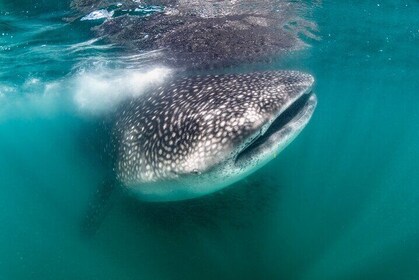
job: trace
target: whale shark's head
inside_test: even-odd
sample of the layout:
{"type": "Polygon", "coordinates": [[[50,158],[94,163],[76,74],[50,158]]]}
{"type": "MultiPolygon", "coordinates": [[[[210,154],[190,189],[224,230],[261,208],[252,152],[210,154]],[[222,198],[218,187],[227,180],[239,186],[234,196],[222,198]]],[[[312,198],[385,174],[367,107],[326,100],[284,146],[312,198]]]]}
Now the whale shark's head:
{"type": "Polygon", "coordinates": [[[314,80],[311,75],[295,71],[271,71],[246,74],[212,75],[183,78],[130,102],[123,107],[118,114],[113,133],[117,157],[115,169],[120,182],[143,200],[164,201],[188,199],[210,193],[229,185],[256,170],[272,159],[293,140],[308,122],[316,106],[316,97],[311,91],[314,80]]]}

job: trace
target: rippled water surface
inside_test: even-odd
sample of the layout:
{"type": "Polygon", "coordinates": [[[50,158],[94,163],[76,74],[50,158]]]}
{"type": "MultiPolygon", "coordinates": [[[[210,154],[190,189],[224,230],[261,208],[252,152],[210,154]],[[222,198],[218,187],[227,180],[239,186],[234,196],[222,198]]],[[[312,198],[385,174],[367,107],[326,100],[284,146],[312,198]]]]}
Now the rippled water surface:
{"type": "MultiPolygon", "coordinates": [[[[249,71],[271,69],[292,69],[311,73],[317,80],[314,88],[319,100],[315,114],[300,136],[264,168],[223,191],[195,200],[172,203],[144,203],[126,194],[118,194],[102,207],[100,222],[90,224],[85,221],[86,212],[106,172],[106,159],[103,155],[107,132],[101,124],[116,104],[161,84],[167,77],[180,70],[161,61],[162,50],[155,50],[150,37],[135,37],[137,43],[126,36],[127,25],[110,31],[108,24],[125,17],[134,20],[163,12],[166,0],[159,5],[143,5],[138,1],[95,1],[98,5],[75,5],[76,1],[2,1],[0,5],[0,279],[362,279],[419,279],[419,47],[419,4],[416,0],[398,1],[290,1],[270,1],[263,8],[281,13],[281,20],[299,36],[292,51],[255,64],[240,62],[231,67],[213,68],[209,72],[249,71]]],[[[180,1],[180,10],[204,18],[212,18],[237,11],[252,12],[254,0],[241,7],[229,6],[224,10],[202,3],[196,6],[187,1],[180,1]]],[[[200,66],[186,73],[206,71],[200,66]]]]}

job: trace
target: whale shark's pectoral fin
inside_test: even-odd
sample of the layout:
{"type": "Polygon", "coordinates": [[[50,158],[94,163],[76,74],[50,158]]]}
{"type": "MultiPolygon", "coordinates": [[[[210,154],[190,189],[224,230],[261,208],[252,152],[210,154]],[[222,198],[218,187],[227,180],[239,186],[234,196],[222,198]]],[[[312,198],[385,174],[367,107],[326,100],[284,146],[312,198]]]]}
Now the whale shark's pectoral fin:
{"type": "Polygon", "coordinates": [[[116,181],[115,180],[105,179],[99,186],[95,192],[92,196],[88,205],[87,210],[82,220],[81,227],[81,232],[83,236],[91,237],[98,231],[106,216],[118,198],[121,192],[116,181]]]}

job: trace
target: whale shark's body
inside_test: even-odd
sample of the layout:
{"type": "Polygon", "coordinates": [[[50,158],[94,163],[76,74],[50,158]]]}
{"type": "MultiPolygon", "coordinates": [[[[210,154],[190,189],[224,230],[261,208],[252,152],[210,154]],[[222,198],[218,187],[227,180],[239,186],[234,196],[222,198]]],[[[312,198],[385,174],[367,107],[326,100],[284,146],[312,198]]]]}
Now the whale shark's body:
{"type": "Polygon", "coordinates": [[[122,107],[117,115],[113,131],[116,159],[115,171],[119,182],[142,199],[152,201],[165,201],[189,199],[216,191],[231,184],[258,169],[271,159],[299,134],[310,119],[316,105],[316,97],[311,92],[313,76],[295,71],[273,71],[244,74],[211,75],[181,78],[155,91],[133,100],[122,107]]]}

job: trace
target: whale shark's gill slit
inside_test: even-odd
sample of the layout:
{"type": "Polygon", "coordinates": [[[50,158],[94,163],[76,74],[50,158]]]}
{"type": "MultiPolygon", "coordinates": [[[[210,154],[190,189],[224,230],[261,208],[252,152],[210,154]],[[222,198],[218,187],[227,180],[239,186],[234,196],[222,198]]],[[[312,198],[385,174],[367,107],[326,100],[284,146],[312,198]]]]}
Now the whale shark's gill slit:
{"type": "Polygon", "coordinates": [[[304,94],[292,104],[274,120],[265,133],[256,138],[252,143],[242,150],[237,156],[235,160],[236,163],[242,159],[246,155],[247,155],[267,141],[271,136],[282,129],[286,125],[289,123],[301,113],[308,102],[313,92],[307,93],[309,94],[304,94]]]}

